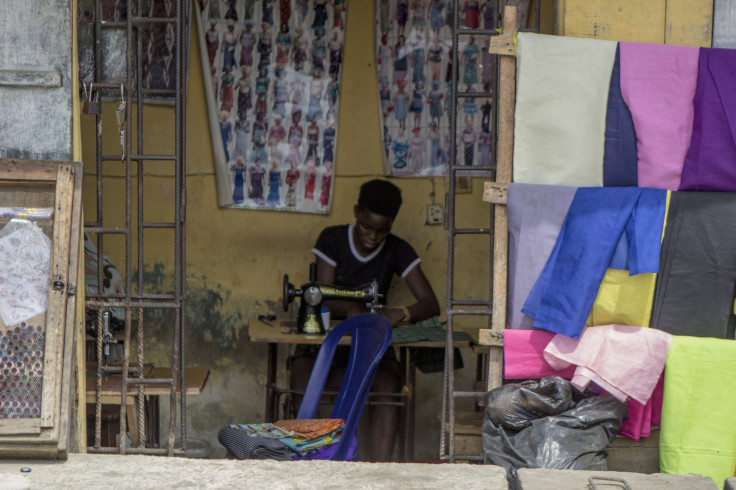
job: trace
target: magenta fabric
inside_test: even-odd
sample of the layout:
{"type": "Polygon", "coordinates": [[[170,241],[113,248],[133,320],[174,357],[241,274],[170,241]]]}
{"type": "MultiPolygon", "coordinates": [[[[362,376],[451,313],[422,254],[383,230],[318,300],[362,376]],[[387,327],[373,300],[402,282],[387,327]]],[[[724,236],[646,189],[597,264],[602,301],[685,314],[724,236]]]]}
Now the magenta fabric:
{"type": "Polygon", "coordinates": [[[555,370],[545,361],[542,354],[545,348],[555,335],[555,333],[541,330],[519,330],[505,329],[504,334],[504,379],[540,379],[545,376],[552,375],[560,376],[566,379],[571,379],[576,367],[572,366],[562,370],[555,370]]]}
{"type": "Polygon", "coordinates": [[[683,169],[680,190],[707,191],[736,191],[736,95],[736,49],[700,48],[699,67],[694,103],[694,118],[692,138],[683,169]]]}
{"type": "Polygon", "coordinates": [[[627,408],[628,418],[624,420],[618,434],[637,440],[651,436],[651,426],[659,426],[661,422],[661,413],[663,393],[663,379],[664,375],[662,374],[648,402],[644,406],[630,397],[627,401],[627,408]]]}
{"type": "Polygon", "coordinates": [[[638,186],[678,190],[685,157],[689,147],[693,124],[693,102],[698,71],[698,48],[694,47],[640,43],[620,42],[620,70],[621,92],[631,112],[637,139],[638,169],[638,186]]]}
{"type": "Polygon", "coordinates": [[[578,340],[562,335],[556,335],[546,347],[543,354],[545,359],[553,368],[562,369],[572,364],[577,365],[571,384],[582,391],[592,382],[599,386],[620,400],[625,402],[628,396],[645,405],[649,400],[663,371],[672,336],[660,330],[632,326],[612,325],[586,327],[578,340]]]}

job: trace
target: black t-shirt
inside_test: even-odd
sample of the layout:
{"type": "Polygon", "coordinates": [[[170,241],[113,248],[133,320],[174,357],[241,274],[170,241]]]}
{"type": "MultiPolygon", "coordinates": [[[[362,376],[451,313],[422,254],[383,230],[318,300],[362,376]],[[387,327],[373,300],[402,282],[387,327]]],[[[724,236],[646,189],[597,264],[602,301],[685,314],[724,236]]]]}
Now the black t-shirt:
{"type": "Polygon", "coordinates": [[[335,267],[335,285],[353,288],[361,286],[376,279],[378,283],[379,293],[383,295],[382,302],[386,303],[388,290],[394,274],[404,277],[419,264],[421,260],[409,243],[391,233],[382,244],[367,257],[362,257],[357,251],[353,242],[353,225],[339,225],[325,228],[320,234],[312,251],[315,255],[335,267]]]}

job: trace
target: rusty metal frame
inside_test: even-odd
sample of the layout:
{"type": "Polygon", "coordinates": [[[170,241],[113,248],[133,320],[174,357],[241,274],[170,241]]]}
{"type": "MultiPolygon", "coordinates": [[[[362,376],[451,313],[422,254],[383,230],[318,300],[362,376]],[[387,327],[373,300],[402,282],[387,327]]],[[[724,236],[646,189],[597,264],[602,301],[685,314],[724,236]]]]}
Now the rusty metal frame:
{"type": "Polygon", "coordinates": [[[125,80],[107,83],[95,81],[89,90],[122,90],[126,104],[125,133],[125,155],[103,155],[102,150],[102,131],[118,131],[117,127],[104,128],[100,109],[96,115],[96,183],[97,207],[96,222],[85,222],[85,233],[96,234],[98,254],[97,283],[103,284],[104,235],[122,235],[125,239],[125,290],[123,294],[99,292],[85,295],[85,307],[98,310],[97,359],[102,359],[103,322],[101,313],[108,308],[124,308],[125,316],[123,367],[130,363],[131,328],[134,312],[137,318],[137,366],[131,369],[103,365],[98,361],[96,390],[95,443],[87,452],[103,453],[167,455],[186,454],[186,400],[184,332],[185,324],[185,193],[186,165],[185,150],[187,35],[189,1],[176,0],[176,16],[164,18],[139,16],[142,0],[128,0],[126,21],[105,21],[101,19],[101,0],[96,0],[95,15],[95,80],[101,80],[103,63],[102,30],[112,28],[125,29],[127,39],[125,80]],[[142,29],[155,23],[173,24],[176,38],[172,62],[176,67],[175,90],[142,89],[142,29]],[[144,364],[143,340],[144,332],[143,311],[150,308],[174,310],[173,340],[171,346],[171,377],[163,379],[143,378],[144,364]],[[174,294],[148,294],[144,292],[144,231],[150,229],[171,229],[174,233],[174,294]],[[144,217],[144,172],[147,162],[169,162],[173,165],[175,197],[174,202],[174,220],[170,222],[145,222],[144,217]],[[174,139],[174,153],[169,155],[149,154],[144,151],[143,140],[144,131],[143,112],[144,99],[154,96],[173,97],[175,122],[174,139]],[[145,386],[167,384],[170,390],[168,448],[145,447],[144,428],[144,410],[145,386]],[[121,374],[120,411],[120,448],[101,447],[101,400],[102,378],[114,374],[121,374]],[[137,406],[140,437],[138,447],[126,447],[126,402],[128,387],[137,387],[137,406]],[[107,187],[102,165],[107,162],[125,166],[125,196],[111,194],[107,187]],[[106,227],[103,217],[103,199],[124,200],[125,204],[125,223],[123,227],[106,227]],[[136,105],[137,138],[133,146],[132,115],[135,101],[136,105]],[[132,253],[134,241],[137,249],[137,270],[132,270],[132,253]],[[180,429],[179,447],[175,447],[178,412],[180,429]],[[137,212],[134,217],[132,202],[134,190],[137,196],[137,212]],[[137,170],[137,180],[133,179],[133,170],[137,170]],[[136,291],[133,282],[134,275],[137,279],[136,291]],[[180,407],[177,413],[177,393],[180,407]]]}
{"type": "MultiPolygon", "coordinates": [[[[489,273],[489,297],[485,299],[460,299],[455,297],[454,282],[457,276],[455,271],[456,239],[458,235],[477,235],[489,237],[489,270],[493,271],[494,214],[492,209],[489,215],[488,227],[476,228],[460,228],[456,226],[456,218],[462,211],[456,207],[456,182],[459,177],[468,176],[479,177],[492,181],[496,180],[496,166],[493,162],[490,166],[461,166],[457,160],[457,121],[459,104],[466,98],[492,98],[492,150],[495,160],[498,143],[497,123],[498,113],[498,64],[496,64],[495,80],[491,92],[464,92],[458,90],[460,63],[459,43],[462,38],[472,36],[494,36],[500,34],[496,30],[460,28],[460,12],[462,0],[451,0],[453,13],[451,60],[452,66],[451,81],[450,110],[448,114],[450,121],[450,141],[447,207],[446,225],[448,232],[447,263],[447,280],[445,310],[447,318],[440,442],[440,459],[452,462],[459,460],[482,462],[484,458],[482,454],[457,454],[455,448],[455,399],[460,398],[482,399],[485,395],[486,391],[459,391],[455,389],[454,366],[453,331],[456,316],[488,316],[488,328],[491,328],[493,297],[493,276],[489,273]]],[[[540,24],[540,0],[533,0],[535,15],[533,26],[525,30],[538,32],[540,24]]],[[[503,12],[503,6],[507,4],[515,4],[515,0],[496,0],[496,12],[503,12]]]]}

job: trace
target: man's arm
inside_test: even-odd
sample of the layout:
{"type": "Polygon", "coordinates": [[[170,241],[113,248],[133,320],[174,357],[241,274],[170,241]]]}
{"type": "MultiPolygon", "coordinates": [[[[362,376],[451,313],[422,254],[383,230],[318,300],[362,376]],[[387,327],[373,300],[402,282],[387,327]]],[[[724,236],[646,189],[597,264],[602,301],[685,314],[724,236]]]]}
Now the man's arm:
{"type": "MultiPolygon", "coordinates": [[[[405,280],[416,301],[413,305],[406,305],[410,315],[410,320],[412,323],[430,318],[440,314],[440,306],[431,285],[424,274],[419,264],[418,264],[406,275],[405,280]]],[[[400,308],[389,308],[382,312],[393,326],[404,319],[404,311],[400,308]]]]}
{"type": "MultiPolygon", "coordinates": [[[[329,308],[331,318],[338,319],[345,319],[368,311],[363,303],[353,301],[337,300],[328,300],[323,303],[329,308]]],[[[335,285],[335,267],[330,264],[320,257],[316,255],[317,270],[316,279],[319,284],[335,285]]]]}
{"type": "MultiPolygon", "coordinates": [[[[416,301],[410,305],[406,305],[412,322],[421,321],[440,314],[440,307],[435,294],[429,282],[418,263],[405,278],[406,282],[416,301]]],[[[359,302],[338,300],[325,301],[325,305],[329,307],[332,318],[341,319],[350,317],[367,311],[365,305],[359,302]]],[[[317,268],[317,282],[321,284],[334,284],[335,276],[335,268],[321,258],[316,256],[317,268]]],[[[393,327],[404,319],[405,314],[402,308],[387,308],[378,312],[388,319],[393,327]]]]}

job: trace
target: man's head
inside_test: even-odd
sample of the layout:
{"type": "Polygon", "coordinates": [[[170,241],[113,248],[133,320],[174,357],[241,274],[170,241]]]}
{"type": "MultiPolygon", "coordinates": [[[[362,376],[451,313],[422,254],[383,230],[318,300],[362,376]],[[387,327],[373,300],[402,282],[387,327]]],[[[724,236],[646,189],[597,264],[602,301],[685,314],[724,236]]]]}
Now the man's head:
{"type": "Polygon", "coordinates": [[[361,255],[366,256],[373,252],[389,235],[395,218],[402,202],[400,188],[385,180],[376,179],[366,182],[361,187],[358,202],[354,207],[354,214],[356,221],[353,238],[354,244],[361,255]]]}
{"type": "Polygon", "coordinates": [[[377,214],[389,217],[393,220],[397,215],[402,202],[401,191],[396,185],[386,180],[376,179],[365,182],[361,185],[357,205],[358,211],[363,210],[367,210],[377,214]]]}

